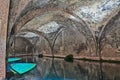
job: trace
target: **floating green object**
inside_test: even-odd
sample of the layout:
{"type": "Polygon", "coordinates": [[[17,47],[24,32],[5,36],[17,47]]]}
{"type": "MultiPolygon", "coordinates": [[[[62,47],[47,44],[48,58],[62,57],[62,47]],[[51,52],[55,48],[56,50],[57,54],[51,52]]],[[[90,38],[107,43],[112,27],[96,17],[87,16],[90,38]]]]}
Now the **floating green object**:
{"type": "Polygon", "coordinates": [[[39,80],[74,80],[76,79],[72,79],[62,78],[43,78],[39,80]]]}
{"type": "Polygon", "coordinates": [[[9,64],[11,62],[13,62],[21,60],[21,58],[8,58],[8,60],[9,64]]]}
{"type": "Polygon", "coordinates": [[[14,71],[18,73],[19,74],[23,74],[33,69],[34,67],[35,69],[36,64],[32,63],[14,63],[10,65],[12,70],[13,70],[12,73],[14,71]]]}
{"type": "Polygon", "coordinates": [[[42,78],[38,80],[74,80],[76,79],[72,79],[62,78],[42,78]]]}
{"type": "Polygon", "coordinates": [[[73,62],[74,59],[72,54],[67,55],[64,59],[65,61],[69,62],[73,62]]]}

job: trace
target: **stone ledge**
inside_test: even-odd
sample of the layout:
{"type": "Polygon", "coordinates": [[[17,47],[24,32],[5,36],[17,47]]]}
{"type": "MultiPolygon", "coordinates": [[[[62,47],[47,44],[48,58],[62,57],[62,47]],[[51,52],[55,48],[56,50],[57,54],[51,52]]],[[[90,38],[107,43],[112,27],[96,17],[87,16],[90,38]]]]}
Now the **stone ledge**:
{"type": "MultiPolygon", "coordinates": [[[[120,63],[120,57],[103,57],[102,56],[101,61],[99,57],[95,57],[81,56],[74,56],[73,54],[73,58],[76,60],[81,60],[88,61],[101,62],[99,61],[103,62],[114,63],[120,63]]],[[[21,54],[17,55],[17,54],[14,56],[8,56],[11,57],[24,57],[29,56],[27,57],[32,56],[38,56],[39,54],[36,55],[32,54],[21,54]]],[[[63,59],[68,55],[54,55],[54,58],[59,58],[63,59]]],[[[53,58],[53,56],[49,54],[43,54],[43,57],[46,57],[53,58]]]]}

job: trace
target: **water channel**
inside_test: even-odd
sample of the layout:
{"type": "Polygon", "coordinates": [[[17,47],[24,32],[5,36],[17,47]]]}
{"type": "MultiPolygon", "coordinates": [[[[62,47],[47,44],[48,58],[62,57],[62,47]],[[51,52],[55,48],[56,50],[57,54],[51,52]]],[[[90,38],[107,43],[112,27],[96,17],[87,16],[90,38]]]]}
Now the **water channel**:
{"type": "Polygon", "coordinates": [[[74,62],[67,62],[62,59],[43,58],[34,57],[33,59],[33,57],[31,58],[23,59],[24,62],[33,62],[37,64],[36,68],[35,68],[29,72],[22,75],[14,75],[13,79],[11,80],[120,80],[120,64],[114,63],[104,63],[94,62],[82,61],[74,60],[74,62]]]}

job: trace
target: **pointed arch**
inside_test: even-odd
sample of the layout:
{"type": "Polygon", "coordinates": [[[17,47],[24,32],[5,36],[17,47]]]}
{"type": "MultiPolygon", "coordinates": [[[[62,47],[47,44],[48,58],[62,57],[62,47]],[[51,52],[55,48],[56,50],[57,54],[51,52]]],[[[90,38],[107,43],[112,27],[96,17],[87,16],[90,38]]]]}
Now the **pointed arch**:
{"type": "Polygon", "coordinates": [[[17,30],[21,30],[19,29],[23,27],[23,26],[34,18],[38,16],[45,14],[43,13],[56,12],[56,14],[59,14],[65,17],[70,18],[72,18],[70,16],[74,17],[74,20],[78,20],[79,21],[82,25],[87,26],[85,22],[85,21],[80,18],[79,19],[76,17],[78,16],[74,14],[69,11],[66,10],[66,11],[60,8],[46,8],[40,9],[42,8],[38,8],[36,9],[32,9],[24,14],[24,16],[22,13],[22,17],[20,14],[21,17],[18,17],[13,25],[12,30],[11,28],[10,34],[14,34],[15,33],[19,31],[17,30]]]}
{"type": "Polygon", "coordinates": [[[108,24],[104,25],[102,30],[100,34],[99,33],[99,37],[102,41],[103,38],[106,38],[104,37],[112,31],[112,30],[120,27],[119,25],[115,25],[118,24],[120,24],[120,11],[118,12],[117,13],[117,14],[110,19],[107,23],[108,24]]]}

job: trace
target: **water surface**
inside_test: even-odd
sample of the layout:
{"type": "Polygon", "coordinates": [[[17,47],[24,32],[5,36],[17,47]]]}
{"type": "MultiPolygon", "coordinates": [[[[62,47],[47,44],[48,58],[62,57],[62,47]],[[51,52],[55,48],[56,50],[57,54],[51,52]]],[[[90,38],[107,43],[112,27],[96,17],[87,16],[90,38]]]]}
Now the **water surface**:
{"type": "MultiPolygon", "coordinates": [[[[67,62],[62,59],[54,59],[54,60],[51,58],[40,58],[36,57],[34,58],[30,58],[26,61],[30,62],[33,62],[37,64],[37,67],[31,71],[27,73],[26,73],[23,75],[15,75],[13,80],[120,80],[120,64],[110,63],[105,63],[93,62],[81,61],[67,62]]],[[[27,60],[23,60],[25,61],[27,60]]]]}

